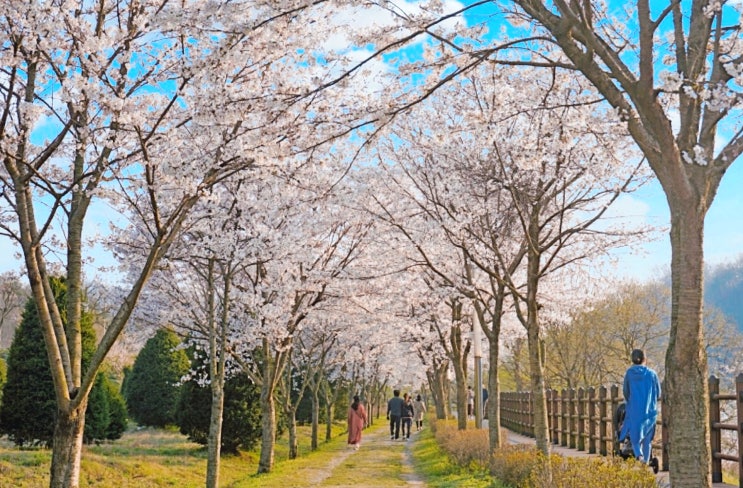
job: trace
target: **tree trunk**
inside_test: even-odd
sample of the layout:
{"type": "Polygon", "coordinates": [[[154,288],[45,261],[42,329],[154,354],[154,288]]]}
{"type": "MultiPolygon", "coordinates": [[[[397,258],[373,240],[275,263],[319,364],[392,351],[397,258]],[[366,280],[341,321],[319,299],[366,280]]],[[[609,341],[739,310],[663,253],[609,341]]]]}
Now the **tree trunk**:
{"type": "Polygon", "coordinates": [[[665,390],[662,394],[664,408],[668,408],[669,436],[670,479],[672,486],[682,488],[712,487],[709,465],[711,459],[708,420],[708,404],[707,361],[703,339],[703,240],[704,212],[699,210],[700,206],[683,201],[677,201],[669,196],[669,204],[671,208],[672,280],[672,303],[670,340],[666,355],[666,367],[665,390]]]}
{"type": "Polygon", "coordinates": [[[54,431],[50,480],[50,488],[79,488],[80,473],[85,417],[85,413],[87,406],[86,398],[79,407],[66,411],[58,409],[58,416],[54,431]]]}
{"type": "Polygon", "coordinates": [[[463,366],[461,364],[455,366],[454,370],[455,374],[456,387],[457,399],[456,397],[457,407],[457,425],[459,430],[466,430],[467,426],[467,380],[466,373],[463,366]]]}
{"type": "Polygon", "coordinates": [[[500,448],[502,443],[500,427],[500,385],[498,376],[499,352],[498,342],[496,339],[495,344],[490,343],[488,386],[489,393],[486,407],[488,416],[489,446],[491,453],[500,448]]]}
{"type": "Polygon", "coordinates": [[[221,447],[222,430],[224,406],[224,378],[213,378],[211,384],[212,400],[208,444],[208,452],[206,482],[206,488],[219,488],[219,478],[221,447]]]}
{"type": "Polygon", "coordinates": [[[289,459],[296,459],[298,456],[298,447],[296,417],[294,409],[287,409],[287,426],[289,451],[288,455],[289,459]]]}
{"type": "Polygon", "coordinates": [[[316,388],[313,388],[312,395],[312,410],[311,445],[311,450],[314,451],[318,449],[319,413],[320,405],[318,392],[316,388]]]}
{"type": "Polygon", "coordinates": [[[226,354],[223,347],[226,343],[226,334],[229,310],[229,300],[231,276],[228,272],[224,276],[224,291],[225,301],[223,305],[219,329],[219,341],[217,337],[217,329],[215,299],[214,286],[215,288],[214,276],[215,260],[209,258],[207,280],[207,284],[209,292],[208,301],[209,353],[211,404],[210,420],[207,449],[208,451],[206,481],[206,488],[218,488],[219,482],[222,431],[224,408],[225,364],[226,354]]]}
{"type": "Polygon", "coordinates": [[[534,433],[537,449],[545,455],[549,455],[550,450],[547,411],[544,375],[544,370],[543,347],[539,326],[531,327],[527,333],[528,337],[528,344],[533,407],[534,425],[534,433]]]}
{"type": "MultiPolygon", "coordinates": [[[[526,302],[527,312],[526,323],[532,395],[534,424],[534,433],[537,449],[548,457],[550,453],[549,432],[548,424],[546,396],[544,377],[544,353],[541,335],[541,325],[539,321],[538,288],[540,275],[541,251],[536,247],[539,242],[540,228],[539,221],[540,205],[534,205],[531,210],[528,232],[530,245],[527,254],[527,281],[526,302]]],[[[548,470],[547,477],[552,479],[548,470]]],[[[545,467],[549,469],[549,464],[545,467]]]]}
{"type": "Polygon", "coordinates": [[[326,442],[332,441],[332,425],[334,414],[335,409],[334,408],[334,403],[328,403],[326,406],[326,413],[327,417],[326,426],[326,434],[325,438],[326,442]]]}
{"type": "Polygon", "coordinates": [[[274,453],[276,433],[276,427],[275,404],[272,390],[265,384],[269,382],[264,380],[264,384],[261,389],[261,395],[260,399],[262,414],[262,436],[260,456],[259,460],[258,473],[267,473],[271,471],[274,463],[274,453]]]}
{"type": "Polygon", "coordinates": [[[448,397],[447,393],[448,389],[446,373],[448,368],[448,362],[444,361],[443,363],[436,364],[426,373],[428,380],[435,407],[437,420],[443,420],[448,418],[448,397]]]}

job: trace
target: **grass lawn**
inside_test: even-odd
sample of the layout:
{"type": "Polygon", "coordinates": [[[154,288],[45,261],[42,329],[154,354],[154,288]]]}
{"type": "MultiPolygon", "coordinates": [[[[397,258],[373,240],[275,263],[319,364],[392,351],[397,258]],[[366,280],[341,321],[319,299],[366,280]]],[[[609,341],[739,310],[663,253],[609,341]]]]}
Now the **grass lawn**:
{"type": "MultiPolygon", "coordinates": [[[[310,452],[310,426],[298,427],[300,458],[289,461],[286,439],[280,439],[276,446],[274,471],[268,474],[257,476],[258,452],[247,452],[237,456],[222,456],[220,486],[226,488],[285,488],[309,486],[340,487],[395,487],[412,478],[424,480],[428,486],[439,488],[451,487],[500,488],[484,471],[460,468],[453,464],[439,448],[430,431],[426,429],[416,434],[410,443],[392,442],[387,438],[387,427],[383,419],[365,431],[361,450],[352,452],[346,444],[345,424],[335,425],[331,442],[320,441],[320,449],[310,452]],[[403,461],[409,446],[415,467],[403,461]]],[[[118,441],[97,446],[84,446],[80,486],[104,488],[158,488],[162,487],[193,488],[205,486],[206,448],[189,441],[175,430],[145,429],[132,428],[118,441]]],[[[51,451],[43,448],[19,449],[3,439],[0,443],[0,488],[42,488],[48,486],[51,451]]]]}
{"type": "MultiPolygon", "coordinates": [[[[91,487],[132,488],[157,488],[161,487],[194,488],[204,486],[206,470],[206,448],[189,441],[175,429],[133,429],[127,431],[122,438],[112,443],[84,447],[80,483],[81,488],[91,487]]],[[[43,448],[18,449],[4,438],[0,443],[0,488],[39,488],[48,486],[51,451],[43,448]]],[[[219,485],[226,487],[238,487],[260,486],[259,481],[251,482],[257,470],[258,452],[249,452],[234,456],[222,456],[219,485]]],[[[298,431],[300,456],[306,456],[310,451],[310,427],[300,427],[298,431]]],[[[275,458],[278,472],[288,460],[288,448],[285,439],[280,439],[276,446],[275,458]]],[[[334,426],[334,442],[340,442],[345,425],[334,426]]],[[[321,438],[320,445],[323,450],[325,443],[321,438]]]]}

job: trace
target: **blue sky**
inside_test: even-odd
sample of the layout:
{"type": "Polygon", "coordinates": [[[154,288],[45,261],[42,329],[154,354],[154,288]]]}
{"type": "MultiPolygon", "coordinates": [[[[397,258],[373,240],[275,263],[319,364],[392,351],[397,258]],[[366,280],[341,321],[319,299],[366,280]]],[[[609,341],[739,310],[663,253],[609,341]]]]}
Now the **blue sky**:
{"type": "MultiPolygon", "coordinates": [[[[706,217],[704,250],[706,263],[713,266],[737,261],[743,252],[743,161],[736,161],[724,176],[717,195],[706,217]]],[[[618,277],[643,281],[659,278],[665,273],[670,273],[671,247],[668,232],[664,231],[658,239],[641,246],[642,253],[635,253],[624,250],[617,253],[620,258],[619,268],[614,271],[618,277]]],[[[668,206],[663,192],[658,182],[654,181],[631,196],[635,207],[634,218],[641,219],[648,223],[668,228],[670,224],[668,206]]]]}

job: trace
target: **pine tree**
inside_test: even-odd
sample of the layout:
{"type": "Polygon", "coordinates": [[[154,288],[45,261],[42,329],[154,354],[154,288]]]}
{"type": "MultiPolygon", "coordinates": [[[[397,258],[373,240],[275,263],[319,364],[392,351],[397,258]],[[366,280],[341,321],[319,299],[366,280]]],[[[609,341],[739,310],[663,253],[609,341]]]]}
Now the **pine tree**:
{"type": "MultiPolygon", "coordinates": [[[[7,435],[16,445],[37,444],[51,445],[57,413],[53,384],[42,332],[34,299],[29,299],[26,303],[20,326],[16,330],[13,341],[9,350],[7,380],[3,388],[3,401],[0,407],[0,432],[7,435]]],[[[108,425],[99,426],[99,422],[108,422],[110,418],[109,407],[110,401],[108,392],[98,387],[98,378],[89,400],[84,437],[86,442],[107,438],[98,433],[107,431],[108,425]]],[[[84,311],[81,320],[83,367],[87,365],[96,345],[96,339],[93,327],[94,318],[92,313],[84,311]]],[[[52,278],[51,283],[61,315],[65,317],[65,301],[66,286],[63,278],[52,278]]]]}
{"type": "Polygon", "coordinates": [[[2,392],[5,384],[7,380],[7,364],[4,359],[0,358],[0,406],[2,403],[2,392]]]}
{"type": "MultiPolygon", "coordinates": [[[[0,432],[7,434],[10,440],[19,445],[42,443],[47,445],[51,444],[56,416],[56,408],[53,384],[36,307],[33,300],[29,299],[26,303],[20,325],[16,330],[10,347],[8,359],[8,378],[3,390],[3,403],[0,409],[0,432]]],[[[52,284],[60,282],[52,279],[52,284]]]]}
{"type": "Polygon", "coordinates": [[[175,333],[168,329],[160,329],[153,338],[149,339],[138,355],[130,372],[126,377],[124,395],[129,413],[134,420],[141,425],[159,427],[175,424],[175,413],[180,390],[180,379],[189,371],[189,360],[185,351],[178,348],[181,341],[175,333]]]}
{"type": "Polygon", "coordinates": [[[124,398],[114,382],[110,381],[105,381],[105,387],[108,391],[108,400],[110,411],[110,420],[106,429],[104,438],[108,440],[115,440],[120,438],[126,430],[128,422],[128,415],[124,398]]]}

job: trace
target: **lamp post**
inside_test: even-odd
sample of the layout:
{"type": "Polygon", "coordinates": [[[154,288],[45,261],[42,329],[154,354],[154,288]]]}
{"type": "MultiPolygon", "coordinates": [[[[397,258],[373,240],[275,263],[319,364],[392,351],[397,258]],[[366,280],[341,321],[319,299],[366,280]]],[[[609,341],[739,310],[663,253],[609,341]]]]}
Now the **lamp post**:
{"type": "Polygon", "coordinates": [[[482,371],[481,331],[479,321],[473,316],[472,324],[473,330],[474,356],[474,386],[475,394],[474,398],[475,418],[475,425],[477,429],[481,429],[483,422],[482,371]]]}

